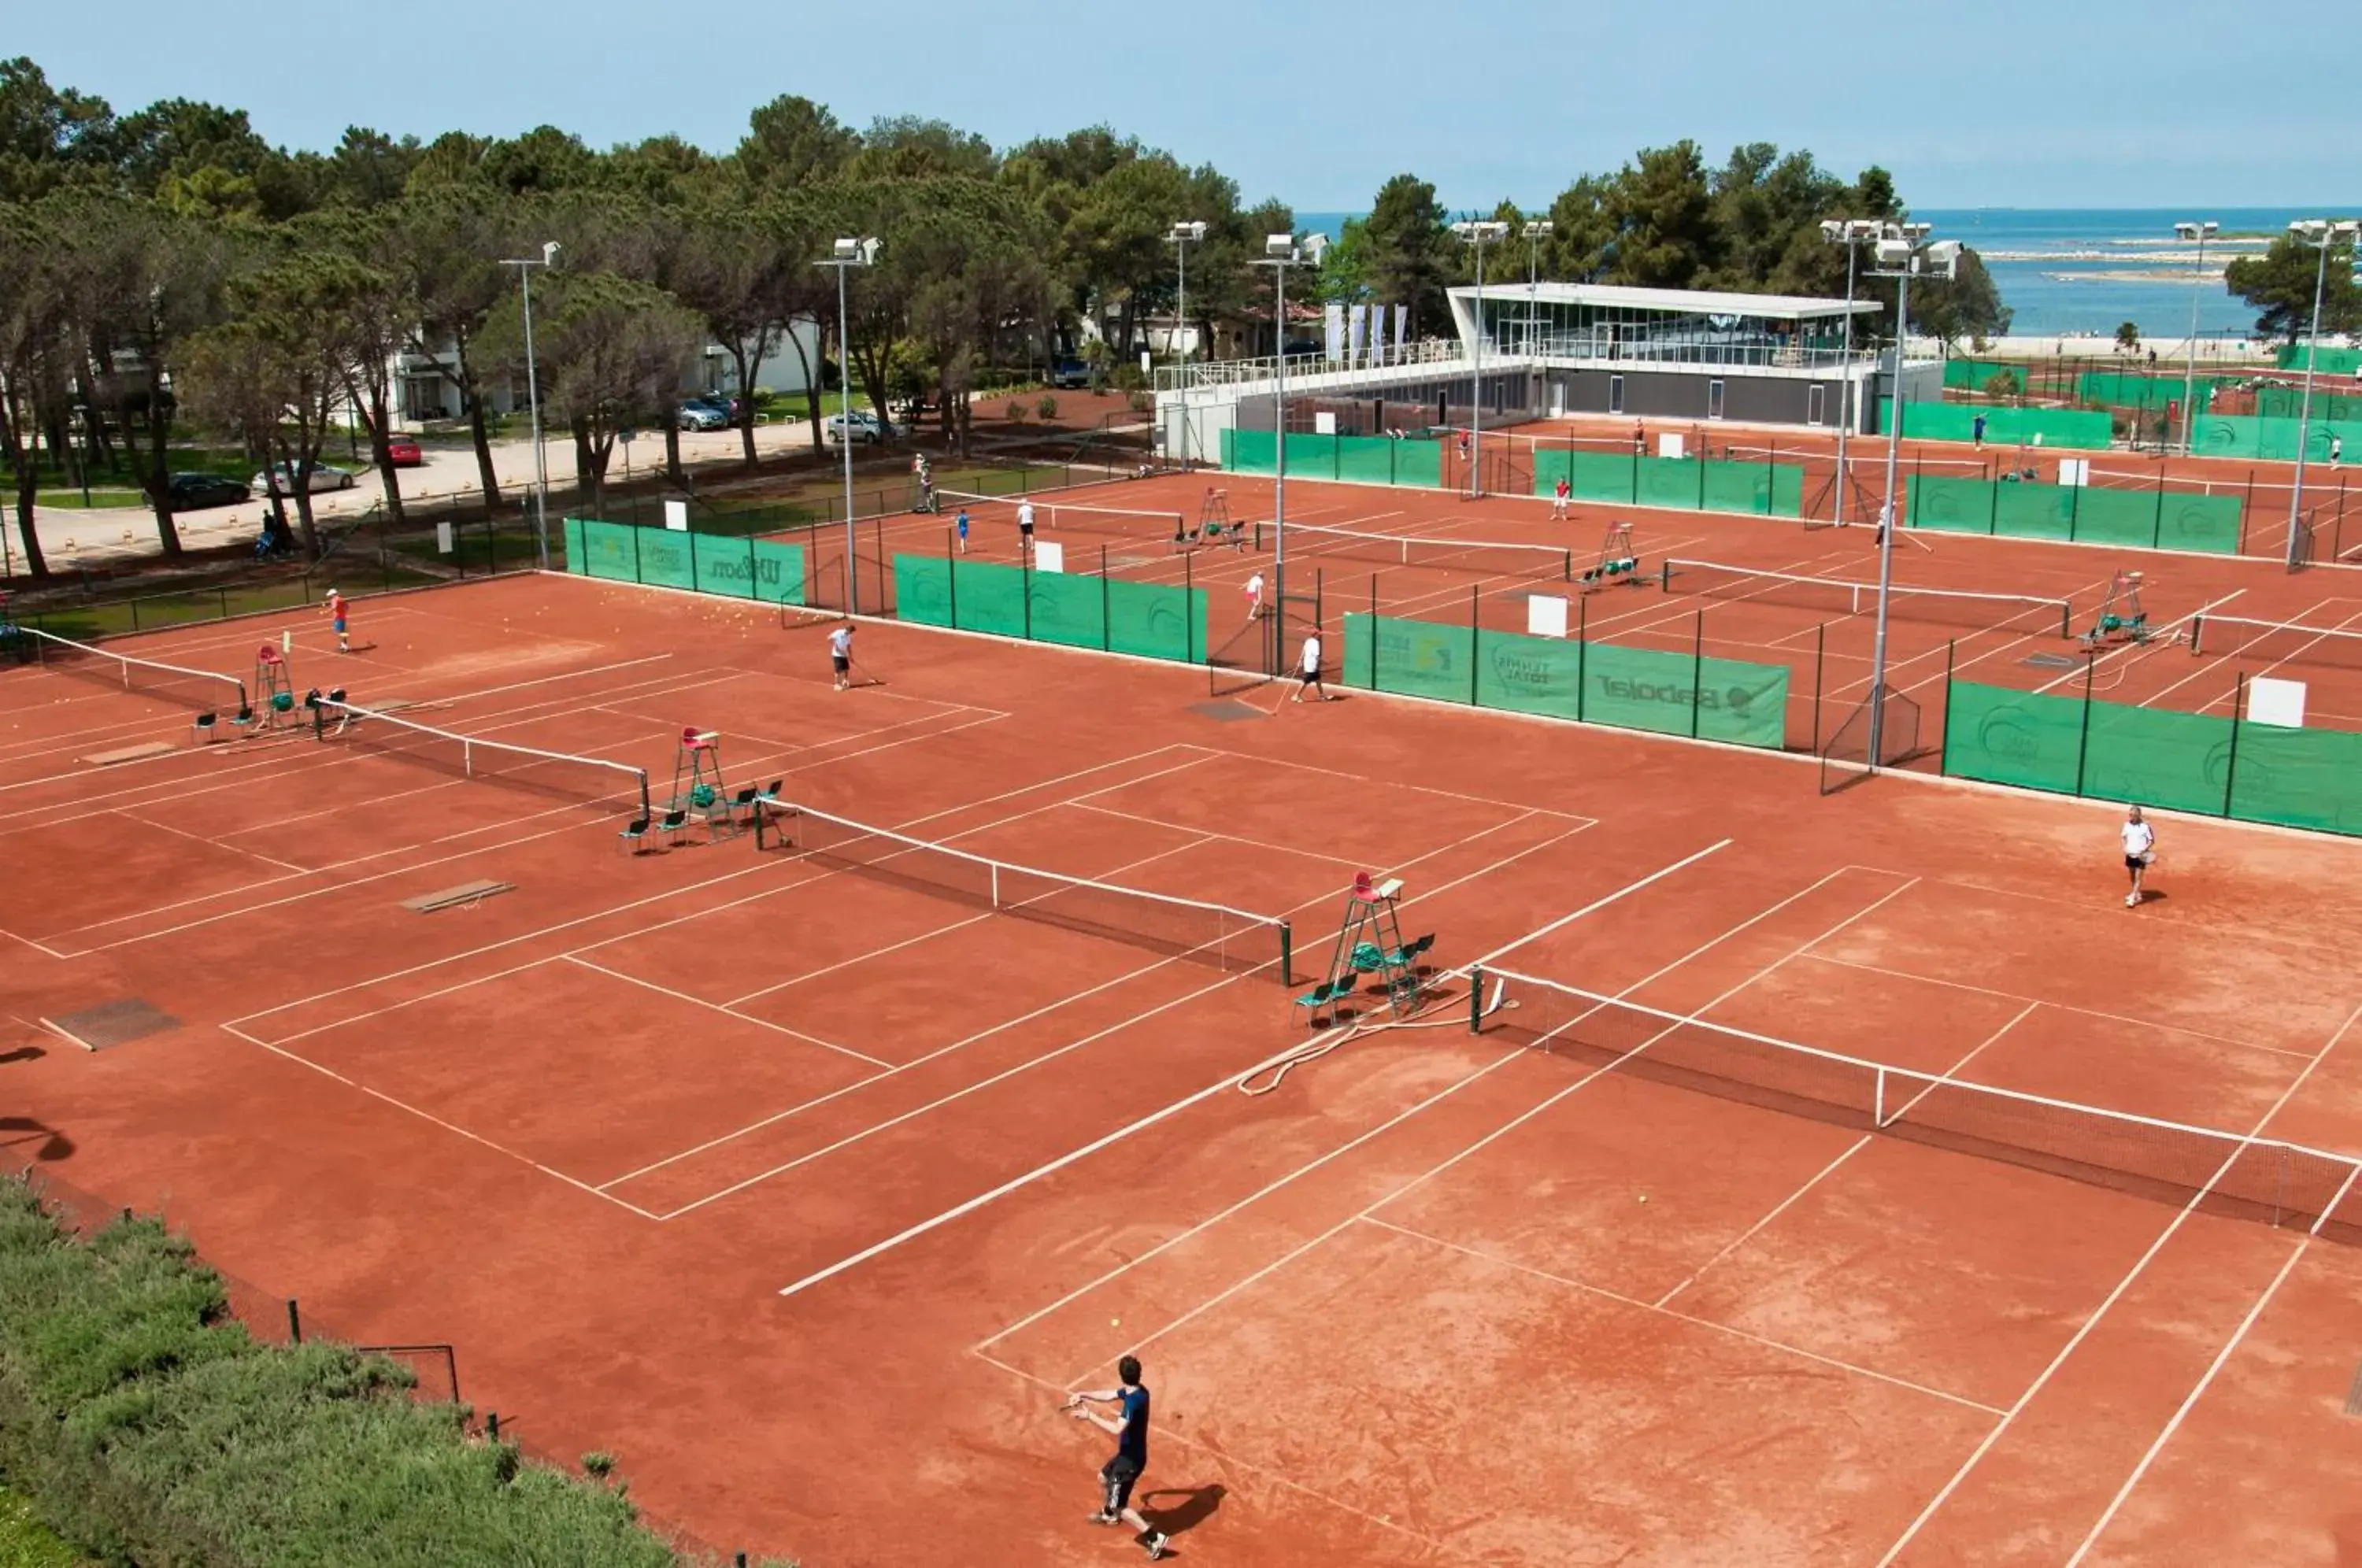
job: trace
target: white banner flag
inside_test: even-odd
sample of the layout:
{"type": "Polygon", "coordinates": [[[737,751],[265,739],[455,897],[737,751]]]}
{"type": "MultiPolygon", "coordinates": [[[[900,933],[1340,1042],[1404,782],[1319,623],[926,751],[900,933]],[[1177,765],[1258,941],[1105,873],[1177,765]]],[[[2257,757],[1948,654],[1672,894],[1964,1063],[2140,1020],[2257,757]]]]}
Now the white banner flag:
{"type": "Polygon", "coordinates": [[[1347,363],[1349,368],[1358,367],[1363,361],[1368,319],[1368,306],[1363,303],[1351,305],[1348,325],[1348,344],[1347,363]]]}
{"type": "Polygon", "coordinates": [[[1324,306],[1324,333],[1326,359],[1333,365],[1341,360],[1343,353],[1344,320],[1344,306],[1339,304],[1330,304],[1324,306]]]}
{"type": "Polygon", "coordinates": [[[1407,304],[1397,303],[1394,307],[1394,359],[1396,363],[1403,362],[1408,314],[1407,304]]]}

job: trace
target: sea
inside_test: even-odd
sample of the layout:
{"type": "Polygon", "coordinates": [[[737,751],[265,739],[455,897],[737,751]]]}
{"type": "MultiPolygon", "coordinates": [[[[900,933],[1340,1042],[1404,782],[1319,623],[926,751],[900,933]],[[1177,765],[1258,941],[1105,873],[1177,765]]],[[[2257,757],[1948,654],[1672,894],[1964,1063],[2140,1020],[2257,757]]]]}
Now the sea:
{"type": "MultiPolygon", "coordinates": [[[[2258,253],[2295,218],[2355,212],[2362,203],[2315,209],[1930,209],[1912,215],[1934,226],[1934,237],[1959,239],[1978,250],[2012,315],[2011,336],[2038,337],[2088,336],[2112,339],[2121,323],[2133,321],[2146,337],[2180,339],[2189,333],[2192,304],[2197,304],[2200,333],[2208,337],[2243,337],[2254,328],[2255,312],[2225,291],[2221,275],[2228,259],[2258,253]],[[2221,230],[2204,248],[2202,261],[2194,244],[2175,237],[2177,221],[2216,221],[2221,230]]],[[[1338,235],[1350,213],[1302,213],[1297,218],[1301,227],[1338,235]]]]}

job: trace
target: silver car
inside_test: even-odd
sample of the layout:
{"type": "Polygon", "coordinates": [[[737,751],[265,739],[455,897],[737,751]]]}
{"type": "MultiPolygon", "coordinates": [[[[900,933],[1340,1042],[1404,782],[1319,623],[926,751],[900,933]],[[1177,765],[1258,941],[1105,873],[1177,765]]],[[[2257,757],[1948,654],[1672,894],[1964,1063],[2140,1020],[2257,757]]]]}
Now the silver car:
{"type": "MultiPolygon", "coordinates": [[[[295,491],[294,464],[282,461],[255,474],[248,485],[253,492],[289,495],[295,491]]],[[[308,474],[308,492],[351,489],[358,483],[357,475],[350,471],[326,465],[315,465],[308,474]]]]}

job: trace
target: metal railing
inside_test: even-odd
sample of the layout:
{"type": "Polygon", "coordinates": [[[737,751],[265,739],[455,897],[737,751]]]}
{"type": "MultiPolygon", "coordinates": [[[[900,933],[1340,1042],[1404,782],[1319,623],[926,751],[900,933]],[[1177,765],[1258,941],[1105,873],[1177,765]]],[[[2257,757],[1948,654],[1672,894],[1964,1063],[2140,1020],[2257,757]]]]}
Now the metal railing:
{"type": "MultiPolygon", "coordinates": [[[[1398,354],[1390,341],[1376,349],[1365,344],[1359,361],[1332,361],[1321,353],[1288,355],[1285,359],[1291,377],[1388,371],[1414,366],[1459,363],[1465,358],[1462,343],[1456,338],[1425,338],[1404,345],[1398,354]]],[[[1168,392],[1267,381],[1275,379],[1281,360],[1277,357],[1266,356],[1249,359],[1190,361],[1186,368],[1186,385],[1181,378],[1183,367],[1157,367],[1155,391],[1168,392]]]]}

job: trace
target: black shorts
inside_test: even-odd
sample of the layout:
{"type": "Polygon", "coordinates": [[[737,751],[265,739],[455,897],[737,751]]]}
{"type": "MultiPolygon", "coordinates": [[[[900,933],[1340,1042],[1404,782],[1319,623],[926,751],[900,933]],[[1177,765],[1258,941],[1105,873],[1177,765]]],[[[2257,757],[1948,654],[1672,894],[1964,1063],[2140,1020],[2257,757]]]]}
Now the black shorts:
{"type": "Polygon", "coordinates": [[[1022,536],[1029,539],[1033,536],[1034,526],[1031,522],[1021,522],[1020,526],[1020,532],[1022,536]]]}
{"type": "Polygon", "coordinates": [[[2148,862],[2146,855],[2137,856],[2128,855],[2124,858],[2127,870],[2140,870],[2146,868],[2148,862]]]}
{"type": "Polygon", "coordinates": [[[849,672],[850,656],[839,655],[832,655],[833,668],[835,673],[844,674],[849,672]]]}
{"type": "Polygon", "coordinates": [[[1099,1475],[1103,1489],[1104,1512],[1110,1514],[1119,1513],[1129,1506],[1134,1486],[1142,1473],[1142,1466],[1120,1453],[1102,1467],[1099,1475]]]}

